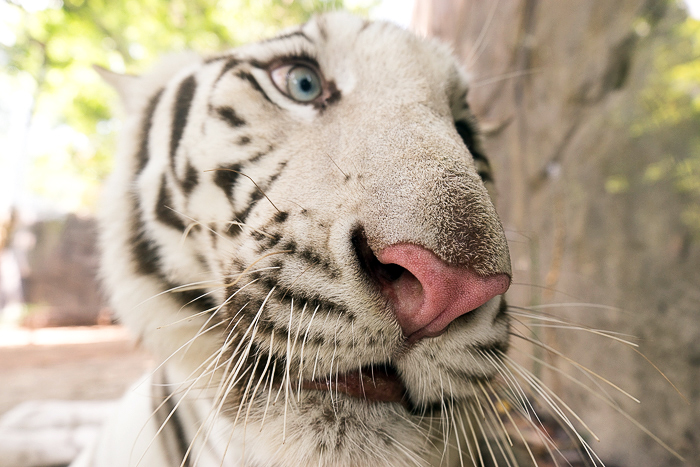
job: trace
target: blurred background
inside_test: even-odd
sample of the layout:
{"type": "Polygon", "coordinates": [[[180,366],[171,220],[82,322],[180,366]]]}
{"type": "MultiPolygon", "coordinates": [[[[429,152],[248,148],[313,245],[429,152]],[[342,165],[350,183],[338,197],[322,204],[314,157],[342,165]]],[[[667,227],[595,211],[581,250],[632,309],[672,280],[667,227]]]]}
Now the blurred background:
{"type": "Polygon", "coordinates": [[[575,408],[603,441],[592,444],[609,466],[700,466],[700,19],[700,1],[662,0],[365,0],[330,1],[318,0],[1,0],[0,5],[0,416],[21,401],[36,399],[108,399],[116,397],[151,364],[149,356],[129,342],[126,333],[116,325],[96,282],[95,213],[99,206],[100,185],[110,170],[120,123],[117,96],[90,67],[94,63],[117,72],[140,73],[164,53],[191,50],[212,52],[272,35],[281,28],[302,22],[315,12],[343,7],[373,19],[386,19],[451,44],[473,79],[469,101],[481,123],[486,148],[495,170],[499,209],[509,238],[515,274],[509,303],[583,325],[578,329],[561,329],[562,322],[523,321],[522,327],[536,339],[604,375],[641,400],[641,405],[620,395],[558,354],[517,341],[513,354],[575,408]],[[612,329],[632,341],[679,388],[680,396],[659,372],[632,347],[598,336],[596,329],[612,329]],[[622,409],[686,458],[684,463],[616,411],[622,409]],[[569,381],[573,375],[602,398],[569,381]]]}

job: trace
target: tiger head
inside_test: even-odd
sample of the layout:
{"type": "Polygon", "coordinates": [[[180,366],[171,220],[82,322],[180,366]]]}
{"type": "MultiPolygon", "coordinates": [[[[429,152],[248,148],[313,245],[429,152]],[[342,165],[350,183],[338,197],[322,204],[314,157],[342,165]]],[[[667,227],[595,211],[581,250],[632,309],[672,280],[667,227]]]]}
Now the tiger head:
{"type": "Polygon", "coordinates": [[[216,424],[228,434],[227,445],[253,465],[438,465],[454,444],[447,432],[467,443],[473,400],[487,392],[508,344],[509,324],[502,295],[510,284],[511,270],[506,238],[488,191],[492,178],[467,101],[468,79],[446,47],[383,22],[371,23],[343,13],[328,13],[276,37],[206,58],[189,56],[169,59],[144,77],[106,75],[124,98],[129,115],[124,131],[117,168],[109,183],[101,216],[102,274],[119,317],[164,362],[178,395],[208,407],[198,424],[216,424]]]}

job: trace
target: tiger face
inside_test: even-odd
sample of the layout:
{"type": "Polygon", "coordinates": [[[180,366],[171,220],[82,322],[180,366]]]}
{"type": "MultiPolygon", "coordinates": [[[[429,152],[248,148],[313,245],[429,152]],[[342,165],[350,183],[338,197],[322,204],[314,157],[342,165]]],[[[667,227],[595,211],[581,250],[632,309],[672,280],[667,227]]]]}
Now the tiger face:
{"type": "Polygon", "coordinates": [[[108,76],[123,96],[130,114],[116,171],[108,187],[102,218],[103,275],[119,317],[164,361],[173,397],[197,414],[184,430],[189,447],[217,432],[223,458],[235,465],[445,465],[457,461],[444,453],[475,448],[480,429],[471,426],[472,405],[499,370],[499,362],[508,345],[509,326],[502,295],[510,284],[511,271],[506,238],[488,192],[491,176],[466,99],[468,79],[445,47],[385,23],[369,23],[346,14],[330,13],[269,40],[204,59],[188,57],[169,61],[142,78],[108,76]]]}

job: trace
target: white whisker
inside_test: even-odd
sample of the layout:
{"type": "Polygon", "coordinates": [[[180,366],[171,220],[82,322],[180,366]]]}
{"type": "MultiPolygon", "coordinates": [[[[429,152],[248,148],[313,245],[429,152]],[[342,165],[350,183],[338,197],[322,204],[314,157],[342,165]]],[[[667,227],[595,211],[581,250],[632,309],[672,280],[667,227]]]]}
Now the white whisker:
{"type": "Polygon", "coordinates": [[[641,403],[639,400],[610,381],[575,361],[566,356],[562,353],[538,340],[521,335],[513,333],[510,334],[531,343],[548,351],[562,358],[574,366],[601,380],[621,393],[637,403],[641,403]]]}
{"type": "MultiPolygon", "coordinates": [[[[485,436],[485,431],[479,417],[474,417],[477,424],[480,432],[493,461],[493,465],[498,465],[496,458],[490,443],[487,436],[485,436]]],[[[479,400],[475,392],[475,397],[471,403],[477,405],[481,413],[484,420],[486,420],[486,416],[483,410],[482,405],[479,400]]],[[[482,461],[482,467],[483,465],[483,459],[482,461]]]]}
{"type": "Polygon", "coordinates": [[[487,32],[498,8],[500,0],[493,2],[493,6],[489,12],[486,20],[473,46],[471,53],[467,58],[465,62],[467,65],[467,69],[471,69],[478,60],[483,52],[483,46],[485,43],[484,39],[485,39],[487,32]]]}
{"type": "Polygon", "coordinates": [[[593,437],[597,442],[599,439],[591,429],[578,417],[576,413],[545,385],[541,381],[512,359],[508,358],[509,363],[530,385],[547,404],[557,415],[562,422],[570,429],[572,434],[577,438],[581,446],[583,447],[594,466],[599,464],[605,466],[588,444],[578,432],[573,424],[559,406],[558,403],[578,421],[593,437]]]}
{"type": "Polygon", "coordinates": [[[291,337],[293,320],[294,298],[292,297],[290,306],[287,336],[286,357],[286,363],[282,383],[285,389],[284,409],[283,418],[283,425],[282,444],[285,444],[286,438],[286,428],[289,392],[291,386],[290,377],[290,370],[292,355],[292,350],[291,337]]]}
{"type": "MultiPolygon", "coordinates": [[[[300,357],[298,383],[298,394],[301,394],[301,388],[303,377],[304,352],[310,328],[312,324],[320,305],[317,305],[314,310],[307,326],[304,336],[302,340],[302,344],[300,352],[300,357]]],[[[307,307],[305,303],[304,308],[307,307]]],[[[312,379],[313,381],[313,374],[312,379]]]]}

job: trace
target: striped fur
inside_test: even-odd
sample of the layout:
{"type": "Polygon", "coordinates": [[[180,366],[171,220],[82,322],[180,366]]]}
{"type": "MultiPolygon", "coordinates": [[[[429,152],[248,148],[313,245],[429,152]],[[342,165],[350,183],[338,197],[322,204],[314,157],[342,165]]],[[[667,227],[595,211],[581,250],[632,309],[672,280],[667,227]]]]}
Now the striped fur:
{"type": "Polygon", "coordinates": [[[485,185],[492,181],[489,164],[480,147],[473,118],[466,103],[467,79],[446,48],[388,24],[367,22],[344,14],[330,13],[272,39],[204,59],[192,56],[169,59],[143,78],[106,76],[123,95],[128,115],[117,167],[107,189],[102,217],[102,272],[115,310],[140,341],[165,363],[130,391],[96,448],[83,456],[77,465],[112,466],[261,466],[458,465],[476,460],[483,428],[472,421],[478,402],[488,408],[495,378],[510,378],[501,362],[508,345],[509,322],[500,296],[452,322],[444,335],[407,342],[387,300],[379,292],[361,256],[400,243],[421,245],[447,263],[471,268],[479,274],[511,273],[504,234],[485,185]],[[339,377],[364,370],[397,374],[406,390],[402,402],[371,402],[331,389],[339,377]],[[318,71],[323,85],[320,96],[307,104],[293,100],[273,81],[271,69],[298,62],[318,71]]]}

